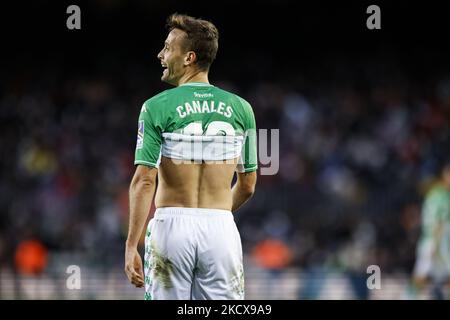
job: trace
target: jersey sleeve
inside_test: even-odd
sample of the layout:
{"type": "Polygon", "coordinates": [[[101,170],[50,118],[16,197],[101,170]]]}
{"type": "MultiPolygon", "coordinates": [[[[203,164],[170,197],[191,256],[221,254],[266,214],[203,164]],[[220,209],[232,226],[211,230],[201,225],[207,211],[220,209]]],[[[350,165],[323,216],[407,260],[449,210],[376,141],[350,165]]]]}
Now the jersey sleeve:
{"type": "Polygon", "coordinates": [[[244,119],[245,130],[244,141],[242,149],[241,154],[236,171],[241,173],[248,172],[252,172],[258,170],[257,149],[257,144],[256,123],[254,113],[252,108],[250,104],[245,100],[241,99],[245,112],[245,121],[244,119]]]}
{"type": "Polygon", "coordinates": [[[143,104],[138,121],[137,139],[134,164],[136,165],[140,164],[152,167],[158,168],[159,166],[161,146],[162,142],[163,122],[162,108],[158,107],[157,101],[150,99],[143,104]]]}

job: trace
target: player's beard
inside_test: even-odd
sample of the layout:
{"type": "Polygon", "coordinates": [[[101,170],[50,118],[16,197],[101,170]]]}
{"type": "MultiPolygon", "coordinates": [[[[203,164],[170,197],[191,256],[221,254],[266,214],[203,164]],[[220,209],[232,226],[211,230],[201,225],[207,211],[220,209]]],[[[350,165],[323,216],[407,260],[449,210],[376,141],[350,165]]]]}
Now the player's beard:
{"type": "Polygon", "coordinates": [[[164,83],[172,84],[174,76],[173,78],[173,76],[169,70],[169,68],[168,67],[163,70],[163,73],[161,77],[161,81],[166,82],[164,83]]]}
{"type": "Polygon", "coordinates": [[[168,68],[165,68],[163,71],[163,73],[161,77],[161,80],[165,82],[169,79],[168,78],[169,73],[168,68]]]}
{"type": "Polygon", "coordinates": [[[161,81],[162,81],[169,84],[177,86],[177,79],[178,81],[179,77],[177,77],[175,72],[173,72],[174,68],[170,68],[168,67],[163,70],[163,73],[161,77],[161,81]]]}

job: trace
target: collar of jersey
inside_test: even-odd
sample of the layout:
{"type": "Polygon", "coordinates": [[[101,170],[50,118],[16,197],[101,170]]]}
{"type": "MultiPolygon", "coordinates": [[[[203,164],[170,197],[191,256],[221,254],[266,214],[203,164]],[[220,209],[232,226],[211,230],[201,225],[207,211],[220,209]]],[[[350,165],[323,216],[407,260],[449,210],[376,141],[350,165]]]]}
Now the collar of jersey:
{"type": "Polygon", "coordinates": [[[190,83],[186,83],[179,85],[182,86],[209,86],[213,87],[213,85],[207,83],[197,82],[188,82],[190,83]]]}

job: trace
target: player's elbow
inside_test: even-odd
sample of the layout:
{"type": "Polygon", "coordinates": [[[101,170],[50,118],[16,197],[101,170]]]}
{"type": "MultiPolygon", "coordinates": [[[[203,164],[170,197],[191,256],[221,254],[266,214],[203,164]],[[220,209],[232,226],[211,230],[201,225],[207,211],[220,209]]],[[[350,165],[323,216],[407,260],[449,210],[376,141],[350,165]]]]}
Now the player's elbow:
{"type": "Polygon", "coordinates": [[[156,184],[156,179],[157,169],[143,166],[138,166],[131,182],[130,188],[133,189],[138,189],[143,188],[154,187],[156,184]]]}
{"type": "Polygon", "coordinates": [[[148,188],[152,187],[156,185],[156,181],[153,180],[153,179],[145,177],[146,178],[137,178],[132,180],[130,187],[131,189],[135,189],[148,188]]]}
{"type": "Polygon", "coordinates": [[[254,195],[255,191],[255,185],[245,185],[240,188],[241,192],[244,196],[246,199],[250,198],[254,195]]]}
{"type": "Polygon", "coordinates": [[[239,180],[239,189],[241,193],[242,194],[247,198],[248,198],[252,197],[255,192],[256,186],[256,173],[251,173],[246,175],[245,178],[239,180]]]}

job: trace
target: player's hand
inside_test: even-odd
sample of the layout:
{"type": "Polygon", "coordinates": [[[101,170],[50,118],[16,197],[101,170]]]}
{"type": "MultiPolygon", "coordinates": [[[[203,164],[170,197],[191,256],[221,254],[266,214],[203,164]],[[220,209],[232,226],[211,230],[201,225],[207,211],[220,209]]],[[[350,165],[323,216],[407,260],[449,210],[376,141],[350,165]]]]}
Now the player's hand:
{"type": "Polygon", "coordinates": [[[125,272],[130,282],[138,288],[142,288],[144,285],[144,280],[142,260],[138,252],[137,248],[131,248],[127,247],[125,254],[125,272]]]}

